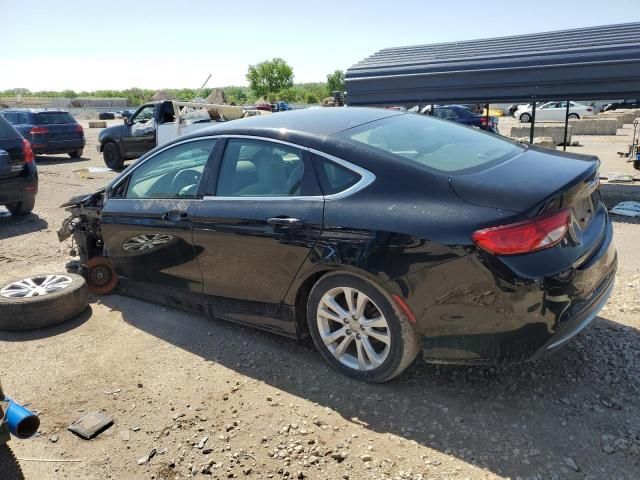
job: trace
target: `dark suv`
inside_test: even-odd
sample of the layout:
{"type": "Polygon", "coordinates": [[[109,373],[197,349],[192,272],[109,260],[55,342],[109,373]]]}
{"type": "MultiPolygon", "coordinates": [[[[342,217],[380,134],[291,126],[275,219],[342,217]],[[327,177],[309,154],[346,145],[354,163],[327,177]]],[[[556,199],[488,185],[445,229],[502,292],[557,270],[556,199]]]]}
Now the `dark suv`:
{"type": "Polygon", "coordinates": [[[38,188],[37,170],[34,160],[34,155],[29,141],[22,137],[15,128],[0,115],[0,205],[6,206],[13,215],[23,215],[32,211],[35,203],[35,198],[38,188]]]}
{"type": "Polygon", "coordinates": [[[6,109],[1,114],[31,143],[34,154],[51,154],[66,153],[73,158],[78,158],[82,156],[85,141],[83,128],[68,112],[58,109],[6,109]]]}

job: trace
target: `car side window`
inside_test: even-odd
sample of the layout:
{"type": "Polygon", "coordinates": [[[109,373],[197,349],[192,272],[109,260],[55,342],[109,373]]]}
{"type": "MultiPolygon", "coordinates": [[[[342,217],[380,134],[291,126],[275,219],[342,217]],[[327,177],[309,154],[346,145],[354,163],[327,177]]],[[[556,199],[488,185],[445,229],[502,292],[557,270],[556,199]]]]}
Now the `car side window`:
{"type": "Polygon", "coordinates": [[[213,139],[204,139],[176,145],[156,154],[134,169],[129,178],[125,199],[173,199],[196,198],[198,187],[204,173],[205,167],[215,142],[213,139]]]}
{"type": "Polygon", "coordinates": [[[154,106],[148,106],[140,110],[137,115],[130,120],[132,124],[145,122],[153,118],[154,110],[154,106]]]}
{"type": "Polygon", "coordinates": [[[455,120],[459,118],[460,118],[460,116],[456,110],[452,108],[451,110],[450,108],[450,113],[448,118],[451,120],[455,120]]]}
{"type": "Polygon", "coordinates": [[[341,192],[354,185],[362,178],[359,174],[347,168],[319,155],[313,155],[314,162],[320,183],[321,189],[324,195],[331,195],[341,192]]]}
{"type": "Polygon", "coordinates": [[[222,197],[282,196],[300,196],[305,168],[302,151],[297,148],[273,142],[249,139],[230,139],[227,143],[221,164],[216,191],[216,195],[222,197]]]}
{"type": "Polygon", "coordinates": [[[13,112],[5,112],[3,115],[7,121],[14,125],[17,124],[17,120],[18,114],[13,112]]]}
{"type": "Polygon", "coordinates": [[[449,119],[450,114],[452,109],[448,108],[436,108],[434,111],[434,116],[438,118],[445,119],[449,119]]]}

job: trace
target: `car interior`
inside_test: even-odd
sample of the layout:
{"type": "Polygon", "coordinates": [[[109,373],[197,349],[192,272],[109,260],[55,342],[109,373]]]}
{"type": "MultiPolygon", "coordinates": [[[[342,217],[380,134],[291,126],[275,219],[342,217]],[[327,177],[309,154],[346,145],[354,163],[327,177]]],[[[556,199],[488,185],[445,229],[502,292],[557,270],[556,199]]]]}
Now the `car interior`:
{"type": "Polygon", "coordinates": [[[251,142],[230,140],[227,145],[218,182],[216,196],[288,196],[299,195],[303,176],[304,164],[300,154],[296,149],[271,145],[265,142],[251,142]]]}

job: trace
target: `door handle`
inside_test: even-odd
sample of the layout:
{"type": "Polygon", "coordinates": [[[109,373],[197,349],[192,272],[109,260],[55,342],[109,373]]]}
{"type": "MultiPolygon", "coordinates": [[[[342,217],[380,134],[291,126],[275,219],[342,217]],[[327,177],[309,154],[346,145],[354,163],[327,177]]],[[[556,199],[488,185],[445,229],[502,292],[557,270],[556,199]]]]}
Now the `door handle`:
{"type": "Polygon", "coordinates": [[[296,218],[288,217],[274,217],[267,219],[267,224],[271,225],[280,226],[300,226],[303,224],[302,220],[296,218]]]}
{"type": "Polygon", "coordinates": [[[187,212],[176,210],[172,210],[162,214],[161,219],[167,221],[181,221],[185,220],[189,217],[188,216],[187,212]]]}

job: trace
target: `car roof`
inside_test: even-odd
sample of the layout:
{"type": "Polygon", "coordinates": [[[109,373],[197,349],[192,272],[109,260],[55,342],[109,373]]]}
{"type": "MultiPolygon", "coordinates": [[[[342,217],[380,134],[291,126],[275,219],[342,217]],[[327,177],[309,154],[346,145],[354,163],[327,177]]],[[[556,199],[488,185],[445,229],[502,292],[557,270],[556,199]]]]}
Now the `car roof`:
{"type": "Polygon", "coordinates": [[[38,113],[68,113],[68,111],[62,109],[54,108],[53,109],[43,108],[39,109],[35,108],[10,108],[2,110],[5,112],[15,112],[38,113]]]}
{"type": "Polygon", "coordinates": [[[294,110],[266,115],[255,116],[243,119],[219,123],[214,126],[194,132],[191,137],[222,134],[248,134],[276,138],[312,137],[326,137],[347,129],[378,120],[389,117],[406,114],[398,111],[374,108],[358,107],[325,107],[294,110]]]}

